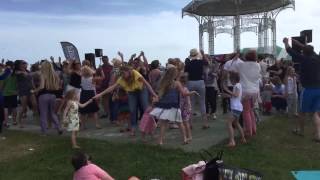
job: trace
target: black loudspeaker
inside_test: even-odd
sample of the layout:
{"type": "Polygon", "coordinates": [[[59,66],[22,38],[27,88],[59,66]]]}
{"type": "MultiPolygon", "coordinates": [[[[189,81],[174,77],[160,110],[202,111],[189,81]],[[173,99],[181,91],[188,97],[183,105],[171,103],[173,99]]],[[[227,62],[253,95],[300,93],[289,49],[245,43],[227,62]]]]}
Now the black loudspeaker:
{"type": "Polygon", "coordinates": [[[102,57],[103,55],[103,50],[101,49],[95,49],[95,56],[98,57],[102,57]]]}
{"type": "Polygon", "coordinates": [[[95,68],[96,67],[95,64],[95,54],[93,53],[89,53],[85,54],[85,60],[91,61],[90,62],[93,68],[94,67],[95,68]]]}
{"type": "MultiPolygon", "coordinates": [[[[303,44],[306,44],[305,39],[304,37],[299,36],[297,37],[292,37],[292,39],[294,39],[298,41],[303,44]]],[[[292,49],[297,50],[295,51],[301,52],[302,50],[302,48],[301,47],[296,45],[293,43],[292,45],[292,49]]]]}
{"type": "Polygon", "coordinates": [[[311,43],[312,41],[312,30],[305,30],[300,32],[300,36],[303,37],[306,43],[311,43]]]}

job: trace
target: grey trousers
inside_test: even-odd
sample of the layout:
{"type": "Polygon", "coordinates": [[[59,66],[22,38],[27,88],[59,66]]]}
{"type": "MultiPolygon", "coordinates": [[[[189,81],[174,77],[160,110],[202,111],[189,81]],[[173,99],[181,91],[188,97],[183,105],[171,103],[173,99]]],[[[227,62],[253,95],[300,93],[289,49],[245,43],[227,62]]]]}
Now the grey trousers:
{"type": "Polygon", "coordinates": [[[200,110],[202,115],[206,115],[206,109],[205,100],[206,96],[205,89],[205,84],[203,80],[198,80],[200,81],[188,81],[188,87],[189,91],[196,91],[201,96],[193,96],[191,97],[192,107],[195,107],[195,103],[197,97],[200,106],[200,110]]]}

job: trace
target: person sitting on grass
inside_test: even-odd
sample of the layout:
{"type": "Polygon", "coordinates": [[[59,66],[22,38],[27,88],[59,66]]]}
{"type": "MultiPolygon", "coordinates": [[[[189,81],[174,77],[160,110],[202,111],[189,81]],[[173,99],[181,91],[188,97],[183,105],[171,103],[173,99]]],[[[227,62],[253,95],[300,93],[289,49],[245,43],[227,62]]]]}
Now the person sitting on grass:
{"type": "Polygon", "coordinates": [[[74,168],[73,180],[114,180],[114,178],[109,175],[109,174],[99,167],[91,162],[91,158],[86,154],[81,152],[76,152],[73,156],[71,162],[74,168]]]}

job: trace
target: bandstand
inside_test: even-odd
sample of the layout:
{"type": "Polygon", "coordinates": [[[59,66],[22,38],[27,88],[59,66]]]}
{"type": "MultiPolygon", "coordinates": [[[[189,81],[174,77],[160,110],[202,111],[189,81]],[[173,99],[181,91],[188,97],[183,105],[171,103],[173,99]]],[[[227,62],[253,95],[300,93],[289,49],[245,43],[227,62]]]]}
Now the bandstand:
{"type": "Polygon", "coordinates": [[[209,55],[215,55],[215,38],[218,34],[225,33],[230,34],[233,38],[233,44],[235,52],[240,50],[241,33],[246,32],[255,32],[258,38],[258,49],[262,49],[262,53],[275,55],[277,50],[276,41],[276,18],[281,11],[288,8],[295,8],[295,4],[294,0],[192,0],[182,11],[183,17],[187,15],[195,18],[199,24],[199,48],[203,50],[204,33],[208,33],[209,55]]]}

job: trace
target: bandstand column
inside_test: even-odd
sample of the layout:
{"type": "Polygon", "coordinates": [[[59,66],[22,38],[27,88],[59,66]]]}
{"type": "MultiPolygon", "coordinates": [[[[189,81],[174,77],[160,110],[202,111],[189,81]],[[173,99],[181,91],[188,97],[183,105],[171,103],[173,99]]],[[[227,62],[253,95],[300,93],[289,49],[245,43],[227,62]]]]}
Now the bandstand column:
{"type": "Polygon", "coordinates": [[[273,54],[276,58],[277,53],[277,49],[276,36],[277,38],[276,29],[276,21],[274,18],[272,21],[272,42],[273,54]]]}
{"type": "Polygon", "coordinates": [[[263,27],[262,23],[259,23],[258,28],[258,47],[259,49],[263,47],[263,29],[262,25],[263,27]]]}
{"type": "Polygon", "coordinates": [[[265,14],[264,21],[264,25],[263,23],[264,29],[263,28],[264,34],[264,44],[263,42],[264,46],[264,53],[266,53],[266,54],[270,52],[268,52],[269,42],[269,35],[268,28],[269,30],[268,25],[268,19],[266,15],[265,14]]]}
{"type": "Polygon", "coordinates": [[[234,33],[233,31],[234,35],[233,37],[234,39],[234,52],[236,52],[240,50],[240,35],[241,37],[240,33],[241,35],[240,28],[240,16],[235,16],[234,19],[234,29],[233,27],[234,33]]]}
{"type": "Polygon", "coordinates": [[[209,22],[208,25],[209,25],[208,30],[208,36],[209,34],[208,38],[209,50],[209,55],[214,55],[215,47],[215,37],[214,26],[213,22],[209,22]]]}
{"type": "Polygon", "coordinates": [[[199,49],[202,50],[203,50],[203,35],[204,31],[203,26],[201,23],[199,26],[199,49]]]}

